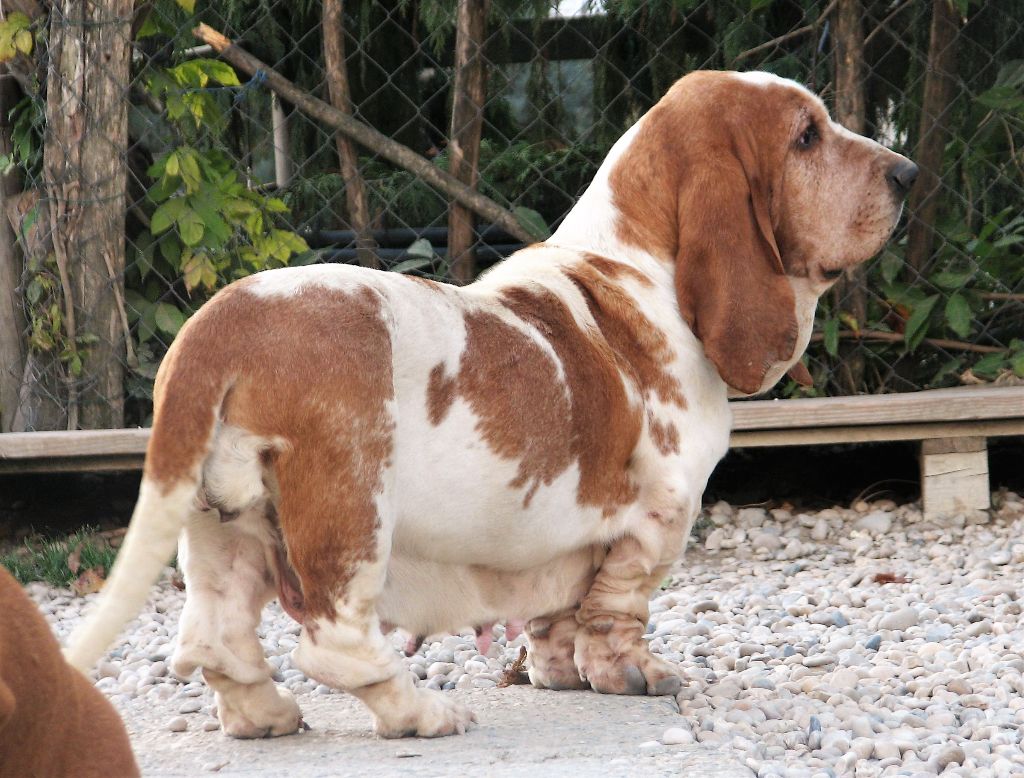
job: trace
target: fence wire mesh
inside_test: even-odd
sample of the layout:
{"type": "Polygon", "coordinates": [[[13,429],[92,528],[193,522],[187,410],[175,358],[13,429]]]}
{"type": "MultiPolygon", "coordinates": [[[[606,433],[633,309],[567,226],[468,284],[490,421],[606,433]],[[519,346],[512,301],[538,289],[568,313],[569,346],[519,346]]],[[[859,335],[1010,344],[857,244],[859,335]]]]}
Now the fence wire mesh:
{"type": "Polygon", "coordinates": [[[350,262],[461,283],[558,224],[588,183],[612,143],[681,76],[695,68],[766,70],[801,81],[823,96],[837,120],[914,158],[923,170],[900,229],[885,251],[822,300],[807,361],[815,386],[780,385],[777,396],[906,391],[961,384],[1019,382],[1024,375],[1024,0],[568,0],[404,0],[399,3],[262,0],[129,2],[125,0],[8,2],[0,30],[0,144],[4,219],[0,219],[0,416],[3,431],[147,424],[155,370],[177,330],[220,286],[263,268],[319,262],[350,262]],[[373,148],[353,143],[310,112],[306,100],[321,99],[470,185],[509,213],[519,232],[464,207],[453,207],[451,195],[373,148]],[[254,70],[231,64],[193,30],[202,21],[266,64],[254,70]],[[274,95],[270,75],[286,77],[302,97],[274,95]]]}

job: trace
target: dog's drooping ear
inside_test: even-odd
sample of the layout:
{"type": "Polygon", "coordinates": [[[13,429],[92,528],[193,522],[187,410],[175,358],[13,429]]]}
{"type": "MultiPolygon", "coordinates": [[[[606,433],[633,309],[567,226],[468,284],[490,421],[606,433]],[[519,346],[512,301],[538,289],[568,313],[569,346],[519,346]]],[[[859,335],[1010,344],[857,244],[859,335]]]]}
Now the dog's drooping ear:
{"type": "Polygon", "coordinates": [[[768,368],[793,358],[797,339],[794,293],[786,277],[774,232],[769,207],[770,185],[756,170],[756,161],[735,149],[732,153],[717,154],[684,177],[678,208],[679,231],[676,260],[676,291],[682,315],[703,344],[706,353],[728,386],[749,395],[760,391],[768,368]]]}

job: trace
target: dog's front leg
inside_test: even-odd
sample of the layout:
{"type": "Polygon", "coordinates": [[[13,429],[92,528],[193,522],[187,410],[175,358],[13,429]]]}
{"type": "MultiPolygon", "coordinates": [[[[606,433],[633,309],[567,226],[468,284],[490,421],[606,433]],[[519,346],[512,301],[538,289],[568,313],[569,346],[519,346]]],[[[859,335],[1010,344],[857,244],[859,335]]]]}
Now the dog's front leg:
{"type": "Polygon", "coordinates": [[[676,667],[652,655],[643,637],[649,615],[649,597],[662,580],[682,546],[682,525],[667,533],[652,533],[645,544],[632,535],[613,542],[590,590],[576,613],[575,661],[580,677],[588,681],[595,690],[603,693],[669,695],[680,691],[682,679],[676,667]]]}

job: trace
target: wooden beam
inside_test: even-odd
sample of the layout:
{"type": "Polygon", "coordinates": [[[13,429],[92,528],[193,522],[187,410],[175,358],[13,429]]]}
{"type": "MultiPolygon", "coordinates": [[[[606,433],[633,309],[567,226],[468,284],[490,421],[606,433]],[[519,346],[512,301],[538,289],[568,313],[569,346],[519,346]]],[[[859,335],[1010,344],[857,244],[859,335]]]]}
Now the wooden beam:
{"type": "Polygon", "coordinates": [[[733,403],[734,430],[753,430],[828,427],[871,426],[898,424],[1024,418],[1024,387],[985,387],[940,389],[913,393],[767,401],[742,401],[733,403]]]}
{"type": "Polygon", "coordinates": [[[782,429],[734,431],[730,438],[730,447],[736,448],[880,442],[909,441],[964,436],[998,437],[1003,436],[1024,436],[1024,418],[1004,420],[910,424],[894,424],[874,426],[841,426],[821,428],[794,427],[782,429]]]}

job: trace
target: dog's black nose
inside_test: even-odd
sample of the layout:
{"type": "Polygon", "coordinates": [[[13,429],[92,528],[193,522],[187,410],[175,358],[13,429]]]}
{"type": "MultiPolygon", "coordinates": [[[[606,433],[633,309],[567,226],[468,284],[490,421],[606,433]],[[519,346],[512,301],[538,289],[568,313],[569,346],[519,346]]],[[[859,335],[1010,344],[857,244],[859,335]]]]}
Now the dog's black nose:
{"type": "Polygon", "coordinates": [[[902,195],[907,195],[918,175],[919,171],[918,166],[909,160],[903,159],[893,165],[887,174],[887,178],[897,192],[902,195]]]}

